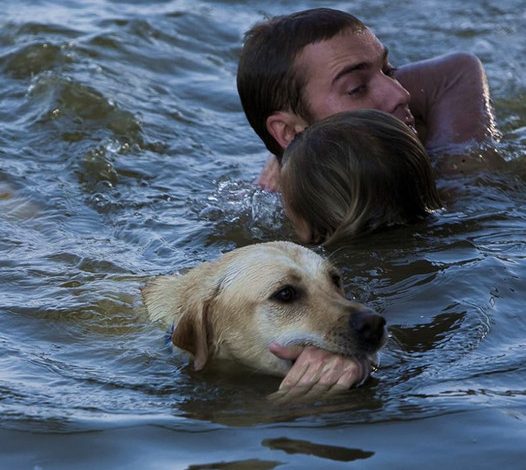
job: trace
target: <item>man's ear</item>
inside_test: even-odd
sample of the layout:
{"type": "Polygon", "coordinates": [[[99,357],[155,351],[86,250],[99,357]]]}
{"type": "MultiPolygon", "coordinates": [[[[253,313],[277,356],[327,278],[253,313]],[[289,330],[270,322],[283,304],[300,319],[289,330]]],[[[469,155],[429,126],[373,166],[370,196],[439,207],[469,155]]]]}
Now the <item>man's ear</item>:
{"type": "Polygon", "coordinates": [[[307,123],[301,118],[292,112],[282,111],[276,111],[266,119],[266,126],[268,131],[283,149],[287,148],[297,134],[302,131],[307,127],[307,123]]]}

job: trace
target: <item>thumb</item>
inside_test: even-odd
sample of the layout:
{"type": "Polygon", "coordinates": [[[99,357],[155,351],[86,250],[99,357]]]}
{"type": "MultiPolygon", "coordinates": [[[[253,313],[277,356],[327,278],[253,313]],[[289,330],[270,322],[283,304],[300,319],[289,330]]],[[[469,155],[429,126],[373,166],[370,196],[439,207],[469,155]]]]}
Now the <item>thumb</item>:
{"type": "Polygon", "coordinates": [[[269,343],[269,349],[271,353],[282,359],[291,360],[295,360],[300,355],[304,348],[305,347],[299,346],[295,346],[287,347],[283,346],[275,342],[269,343]]]}

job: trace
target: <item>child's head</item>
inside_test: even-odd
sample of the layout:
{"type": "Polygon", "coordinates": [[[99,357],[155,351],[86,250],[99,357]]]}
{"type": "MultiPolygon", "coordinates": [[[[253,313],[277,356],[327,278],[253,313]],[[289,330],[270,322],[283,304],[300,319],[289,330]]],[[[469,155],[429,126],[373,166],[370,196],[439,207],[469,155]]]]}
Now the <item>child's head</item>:
{"type": "Polygon", "coordinates": [[[415,134],[403,123],[389,114],[374,110],[360,110],[337,114],[314,124],[297,136],[284,153],[280,180],[285,210],[302,241],[314,243],[332,243],[390,225],[410,223],[422,218],[431,211],[441,207],[429,158],[415,134]]]}

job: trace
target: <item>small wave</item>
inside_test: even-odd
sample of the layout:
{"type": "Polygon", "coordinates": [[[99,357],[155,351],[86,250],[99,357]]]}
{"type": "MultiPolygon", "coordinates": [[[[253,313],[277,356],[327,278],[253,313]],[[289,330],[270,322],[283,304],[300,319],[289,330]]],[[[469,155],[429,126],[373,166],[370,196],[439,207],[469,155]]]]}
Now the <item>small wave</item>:
{"type": "Polygon", "coordinates": [[[112,100],[107,98],[95,88],[83,84],[71,78],[50,73],[45,73],[35,78],[28,90],[28,95],[30,99],[43,101],[47,103],[46,110],[42,113],[39,122],[43,125],[53,122],[58,123],[60,128],[65,129],[70,132],[75,130],[79,132],[92,132],[98,128],[104,128],[111,131],[115,136],[134,142],[140,141],[141,126],[139,120],[130,112],[122,109],[112,100]]]}
{"type": "Polygon", "coordinates": [[[197,202],[197,209],[201,218],[216,223],[214,236],[235,240],[242,244],[257,241],[267,241],[285,236],[284,225],[284,214],[279,195],[261,190],[251,183],[225,179],[218,183],[217,190],[203,201],[197,202]]]}
{"type": "Polygon", "coordinates": [[[5,55],[1,58],[4,63],[3,69],[6,74],[14,78],[21,79],[30,78],[42,72],[52,70],[64,64],[72,61],[71,57],[67,50],[61,46],[48,42],[36,42],[19,48],[5,55]]]}

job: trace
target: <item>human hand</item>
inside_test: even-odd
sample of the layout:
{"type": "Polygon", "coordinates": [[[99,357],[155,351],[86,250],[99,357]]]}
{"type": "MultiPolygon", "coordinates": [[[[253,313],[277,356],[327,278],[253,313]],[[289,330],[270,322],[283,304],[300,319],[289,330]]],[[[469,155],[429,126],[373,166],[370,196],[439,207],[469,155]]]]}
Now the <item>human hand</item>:
{"type": "Polygon", "coordinates": [[[274,192],[279,192],[280,165],[276,157],[271,154],[268,158],[266,163],[256,183],[263,189],[267,191],[274,192]]]}
{"type": "Polygon", "coordinates": [[[279,402],[288,402],[294,400],[309,401],[323,396],[336,394],[347,390],[354,385],[362,383],[368,376],[371,370],[371,363],[366,359],[360,360],[356,358],[342,356],[310,346],[306,347],[284,347],[276,343],[272,343],[269,348],[271,352],[282,359],[295,360],[294,364],[280,385],[279,390],[268,397],[279,402]]]}

